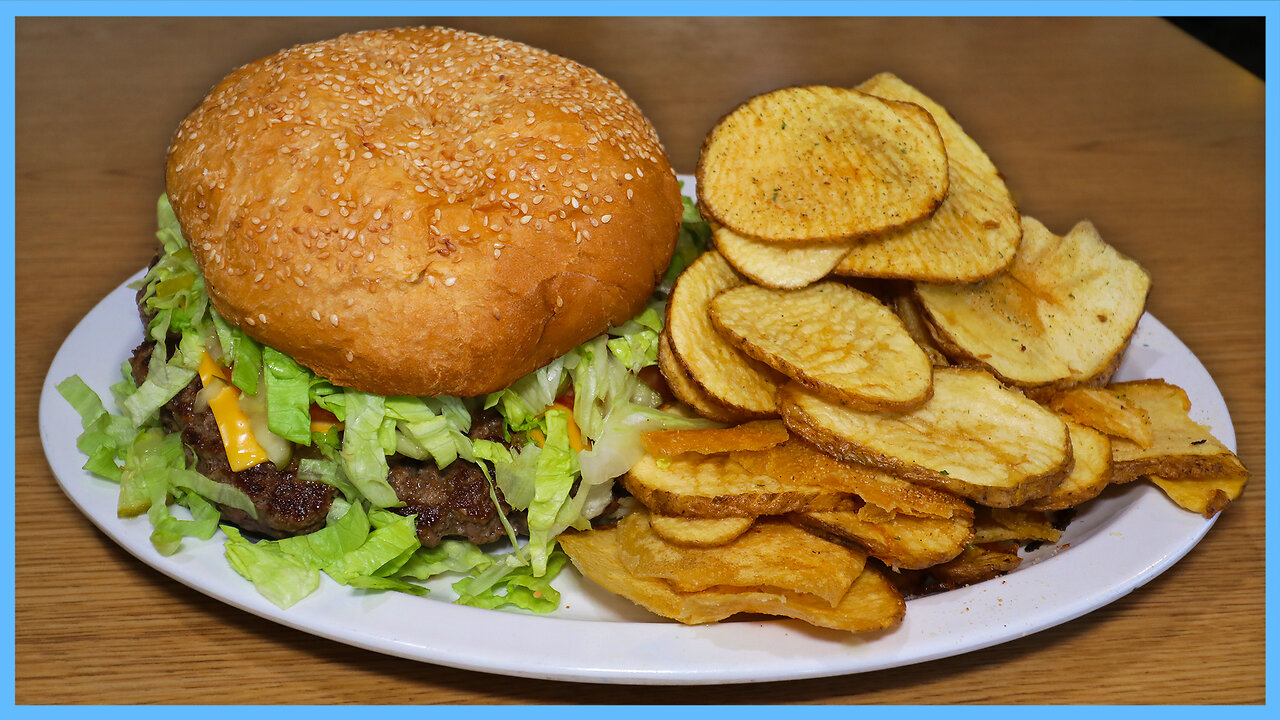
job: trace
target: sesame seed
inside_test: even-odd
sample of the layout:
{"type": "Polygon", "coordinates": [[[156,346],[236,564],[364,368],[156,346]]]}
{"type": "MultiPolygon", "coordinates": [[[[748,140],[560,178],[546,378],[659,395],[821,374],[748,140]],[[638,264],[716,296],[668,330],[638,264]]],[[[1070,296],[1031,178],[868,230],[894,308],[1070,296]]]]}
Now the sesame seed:
{"type": "Polygon", "coordinates": [[[335,314],[329,314],[329,320],[332,326],[337,327],[339,324],[339,317],[335,314]]]}
{"type": "Polygon", "coordinates": [[[447,286],[452,286],[456,283],[457,279],[456,277],[449,277],[444,280],[444,284],[447,286]]]}

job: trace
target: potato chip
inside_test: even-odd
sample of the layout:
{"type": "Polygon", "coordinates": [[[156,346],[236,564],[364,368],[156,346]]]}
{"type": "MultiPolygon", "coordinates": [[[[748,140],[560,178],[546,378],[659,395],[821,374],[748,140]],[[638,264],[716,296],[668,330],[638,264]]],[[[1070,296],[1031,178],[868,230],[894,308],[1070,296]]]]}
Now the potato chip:
{"type": "Polygon", "coordinates": [[[968,545],[960,555],[949,561],[930,568],[928,572],[936,581],[939,589],[948,589],[970,585],[999,577],[1016,569],[1021,564],[1021,559],[1015,552],[990,549],[975,545],[968,545]]]}
{"type": "Polygon", "coordinates": [[[721,429],[656,430],[645,432],[640,437],[646,451],[653,455],[672,456],[690,452],[706,455],[741,450],[764,450],[787,441],[790,436],[781,420],[761,420],[721,429]]]}
{"type": "Polygon", "coordinates": [[[739,537],[727,544],[708,548],[692,547],[668,542],[653,531],[646,512],[630,514],[619,523],[619,557],[632,576],[664,579],[678,592],[692,592],[718,586],[780,590],[817,596],[833,606],[844,596],[865,565],[866,553],[818,537],[782,520],[759,520],[739,537]]]}
{"type": "Polygon", "coordinates": [[[742,467],[750,472],[763,474],[785,482],[800,478],[826,486],[841,487],[869,506],[861,508],[860,513],[869,516],[868,509],[879,509],[886,513],[945,518],[973,516],[973,509],[967,502],[951,493],[912,483],[871,467],[840,461],[802,441],[794,439],[764,452],[736,454],[735,458],[742,467]]]}
{"type": "Polygon", "coordinates": [[[754,468],[745,468],[739,459],[772,452],[772,450],[705,455],[688,454],[670,458],[647,456],[642,457],[622,479],[623,486],[643,504],[656,514],[713,518],[720,517],[752,517],[780,514],[797,510],[835,508],[851,494],[849,488],[831,484],[802,472],[780,479],[754,468]]]}
{"type": "Polygon", "coordinates": [[[1078,422],[1112,436],[1125,438],[1144,448],[1150,447],[1152,440],[1151,421],[1146,411],[1133,405],[1114,393],[1098,388],[1076,387],[1059,391],[1051,397],[1048,403],[1051,408],[1070,416],[1078,422]]]}
{"type": "Polygon", "coordinates": [[[772,288],[797,289],[813,283],[830,274],[856,241],[838,242],[778,243],[746,237],[726,228],[717,226],[713,228],[712,237],[716,247],[724,258],[741,274],[759,285],[772,288]]]}
{"type": "Polygon", "coordinates": [[[922,316],[918,304],[912,296],[904,294],[893,298],[891,307],[902,322],[909,335],[924,352],[935,367],[943,367],[950,366],[950,362],[937,346],[922,316]]]}
{"type": "Polygon", "coordinates": [[[858,89],[884,98],[915,103],[927,109],[936,122],[943,137],[948,158],[949,190],[940,207],[931,216],[901,228],[881,234],[853,247],[836,268],[835,274],[859,277],[899,278],[941,283],[972,282],[995,275],[1014,259],[1022,233],[1016,206],[1000,174],[989,158],[945,109],[916,89],[889,73],[882,73],[861,84],[858,89]]]}
{"type": "Polygon", "coordinates": [[[676,280],[668,302],[666,327],[673,356],[682,366],[691,380],[720,404],[743,416],[758,417],[776,416],[775,395],[778,384],[776,372],[746,356],[720,335],[710,320],[708,308],[713,298],[722,291],[743,284],[743,280],[716,251],[708,251],[697,258],[676,280]]]}
{"type": "Polygon", "coordinates": [[[922,405],[931,392],[932,365],[895,314],[872,296],[839,283],[824,282],[799,290],[778,290],[746,285],[723,291],[710,303],[711,320],[728,340],[749,355],[800,383],[849,406],[866,410],[908,410],[922,405]]]}
{"type": "Polygon", "coordinates": [[[1080,222],[1064,237],[1058,237],[1033,218],[1023,218],[1024,234],[1017,256],[1006,272],[974,285],[944,285],[916,284],[916,296],[941,348],[954,362],[987,369],[1005,382],[1022,387],[1063,386],[1105,382],[1114,370],[1143,312],[1151,280],[1145,270],[1104,242],[1090,223],[1080,222]]]}
{"type": "Polygon", "coordinates": [[[1250,475],[1241,467],[1240,471],[1224,475],[1218,475],[1199,478],[1165,478],[1157,476],[1149,476],[1150,480],[1164,491],[1169,498],[1184,509],[1202,514],[1206,518],[1212,517],[1241,495],[1250,475]]]}
{"type": "Polygon", "coordinates": [[[1151,421],[1152,443],[1146,448],[1124,438],[1112,438],[1113,484],[1127,483],[1145,474],[1165,478],[1195,478],[1233,475],[1244,470],[1236,456],[1212,435],[1208,428],[1191,420],[1188,414],[1191,407],[1190,400],[1181,388],[1161,380],[1141,380],[1111,384],[1104,389],[1122,400],[1145,411],[1151,421]]]}
{"type": "Polygon", "coordinates": [[[847,593],[834,608],[817,596],[782,591],[768,592],[756,589],[713,588],[691,593],[680,593],[662,580],[634,577],[623,565],[619,556],[619,530],[615,528],[568,533],[559,536],[560,545],[581,573],[605,588],[657,614],[689,625],[718,621],[739,613],[761,613],[795,618],[816,626],[855,632],[864,632],[885,629],[899,624],[905,612],[905,604],[899,591],[880,573],[869,567],[864,568],[847,593]]]}
{"type": "Polygon", "coordinates": [[[754,97],[724,117],[705,139],[697,170],[697,193],[703,216],[744,236],[773,241],[839,240],[869,235],[931,215],[947,193],[947,157],[941,134],[929,113],[916,104],[879,98],[851,89],[812,86],[786,88],[754,97]]]}
{"type": "Polygon", "coordinates": [[[754,523],[756,519],[751,517],[704,518],[650,514],[649,519],[650,526],[656,534],[666,540],[676,544],[703,547],[725,545],[746,532],[754,523]]]}
{"type": "Polygon", "coordinates": [[[790,382],[779,391],[779,406],[789,430],[843,460],[874,466],[907,480],[941,488],[990,506],[1010,507],[1047,494],[1070,472],[1072,454],[1067,428],[1059,417],[1013,390],[1007,389],[986,372],[956,368],[934,368],[934,396],[917,410],[899,414],[859,411],[833,402],[790,382]]]}
{"type": "Polygon", "coordinates": [[[897,514],[893,519],[876,522],[865,520],[859,512],[847,511],[816,512],[794,513],[788,516],[792,521],[812,532],[847,543],[853,543],[863,548],[872,556],[894,569],[924,569],[956,557],[972,541],[974,522],[972,518],[959,517],[947,518],[923,518],[897,514]]]}
{"type": "Polygon", "coordinates": [[[1057,542],[1063,532],[1054,527],[1050,519],[1044,512],[1005,508],[990,508],[978,507],[974,523],[974,544],[998,543],[1011,541],[1022,543],[1031,541],[1046,542],[1057,542]]]}
{"type": "Polygon", "coordinates": [[[1070,434],[1074,464],[1069,475],[1047,495],[1030,501],[1020,507],[1024,510],[1036,510],[1040,511],[1061,510],[1076,506],[1099,495],[1110,482],[1112,474],[1111,443],[1107,436],[1064,416],[1070,434]]]}
{"type": "Polygon", "coordinates": [[[719,422],[728,423],[738,423],[745,419],[744,415],[724,405],[709,395],[690,379],[682,366],[671,351],[669,338],[665,332],[659,336],[658,366],[674,396],[687,406],[703,417],[719,422]]]}

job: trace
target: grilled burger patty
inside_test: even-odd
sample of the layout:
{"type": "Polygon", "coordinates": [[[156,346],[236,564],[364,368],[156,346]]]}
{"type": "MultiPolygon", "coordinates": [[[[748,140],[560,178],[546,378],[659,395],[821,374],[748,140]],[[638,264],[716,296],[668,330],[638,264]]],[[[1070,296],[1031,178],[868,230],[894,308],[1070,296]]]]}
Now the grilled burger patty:
{"type": "MultiPolygon", "coordinates": [[[[268,461],[242,471],[231,471],[216,421],[211,410],[196,401],[202,385],[197,377],[160,409],[160,418],[167,432],[180,432],[197,471],[215,481],[231,485],[247,494],[257,510],[257,520],[237,509],[218,505],[225,520],[246,530],[274,538],[306,534],[322,528],[337,490],[328,484],[297,478],[299,459],[320,456],[313,448],[298,446],[288,467],[278,469],[268,461]]],[[[398,455],[388,458],[391,468],[388,480],[404,506],[388,509],[402,515],[416,515],[417,533],[422,546],[434,547],[444,538],[460,537],[478,545],[505,538],[503,524],[491,497],[489,483],[477,465],[459,458],[442,471],[433,463],[398,455]]],[[[487,439],[504,443],[502,418],[490,410],[474,418],[471,439],[487,439]]],[[[155,342],[147,339],[134,350],[130,360],[133,378],[140,385],[145,379],[155,342]]],[[[513,512],[495,486],[498,501],[514,527],[524,529],[523,512],[513,512]]]]}

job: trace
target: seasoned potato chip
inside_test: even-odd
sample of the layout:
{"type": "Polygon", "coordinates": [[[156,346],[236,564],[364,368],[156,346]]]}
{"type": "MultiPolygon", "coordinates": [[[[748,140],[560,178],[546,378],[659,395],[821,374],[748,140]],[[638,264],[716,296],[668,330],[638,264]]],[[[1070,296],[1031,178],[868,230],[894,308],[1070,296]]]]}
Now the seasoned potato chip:
{"type": "Polygon", "coordinates": [[[931,215],[947,193],[947,156],[941,135],[931,115],[917,104],[882,99],[851,89],[813,86],[785,88],[754,97],[723,118],[711,131],[703,146],[697,169],[697,195],[703,216],[740,234],[759,239],[777,241],[839,240],[877,233],[931,215]]]}
{"type": "Polygon", "coordinates": [[[795,618],[816,626],[856,632],[864,632],[885,629],[899,624],[905,612],[905,604],[900,593],[883,575],[867,566],[835,608],[816,596],[782,591],[768,592],[757,589],[712,588],[692,593],[681,593],[662,580],[636,577],[627,571],[620,558],[618,528],[561,534],[560,546],[582,574],[607,589],[657,614],[689,625],[718,621],[739,613],[761,613],[795,618]]]}
{"type": "Polygon", "coordinates": [[[858,512],[870,517],[868,510],[878,509],[886,513],[945,518],[973,516],[973,510],[969,503],[950,493],[909,482],[879,470],[862,465],[840,461],[802,441],[794,439],[767,451],[755,453],[739,453],[734,457],[745,469],[784,481],[806,477],[819,484],[842,487],[867,504],[858,512]]]}
{"type": "Polygon", "coordinates": [[[1027,502],[1019,509],[1040,511],[1061,510],[1076,506],[1095,497],[1103,491],[1110,482],[1112,474],[1111,443],[1106,436],[1069,418],[1063,417],[1070,434],[1074,464],[1069,475],[1047,495],[1027,502]]]}
{"type": "Polygon", "coordinates": [[[884,98],[912,102],[926,108],[937,123],[945,144],[948,159],[949,191],[941,206],[930,216],[900,229],[886,232],[853,247],[836,268],[836,274],[858,277],[898,278],[941,283],[971,282],[992,276],[1004,269],[1015,257],[1022,231],[1016,206],[1001,176],[989,158],[945,109],[916,89],[890,73],[882,73],[863,83],[858,89],[884,98]]]}
{"type": "Polygon", "coordinates": [[[1006,388],[984,371],[951,368],[935,368],[933,397],[919,409],[899,414],[858,411],[830,401],[792,382],[779,391],[779,405],[787,428],[838,458],[880,468],[905,479],[945,489],[989,506],[1012,507],[1049,493],[1070,471],[1072,455],[1067,428],[1061,419],[1016,391],[1006,388]]]}
{"type": "Polygon", "coordinates": [[[1020,387],[1063,386],[1105,382],[1114,371],[1143,312],[1151,281],[1145,270],[1104,242],[1090,223],[1080,222],[1064,237],[1058,237],[1033,218],[1023,218],[1024,236],[1016,257],[1006,272],[971,286],[916,284],[916,294],[942,350],[956,363],[985,368],[1006,382],[1020,387]]]}
{"type": "Polygon", "coordinates": [[[793,513],[787,517],[802,527],[821,535],[863,547],[869,554],[894,569],[923,569],[953,559],[972,541],[974,522],[972,518],[924,518],[902,515],[880,522],[869,522],[856,511],[824,511],[817,512],[793,513]]]}
{"type": "Polygon", "coordinates": [[[1100,388],[1076,387],[1057,392],[1049,401],[1049,406],[1085,425],[1112,436],[1125,438],[1144,448],[1150,447],[1152,440],[1151,421],[1146,411],[1127,402],[1116,394],[1100,388]]]}
{"type": "Polygon", "coordinates": [[[918,304],[911,295],[899,295],[893,298],[891,307],[902,322],[911,338],[919,345],[934,366],[939,367],[950,366],[950,362],[937,346],[922,316],[918,304]]]}
{"type": "Polygon", "coordinates": [[[643,457],[623,478],[623,486],[655,514],[701,517],[752,517],[804,510],[827,510],[849,505],[852,496],[892,512],[935,517],[972,516],[972,508],[964,501],[948,493],[910,483],[875,469],[839,461],[797,440],[792,440],[763,451],[741,451],[705,456],[688,454],[671,458],[643,457]]]}
{"type": "Polygon", "coordinates": [[[797,289],[813,283],[830,274],[856,241],[837,242],[779,243],[755,239],[738,234],[727,228],[717,226],[713,228],[712,237],[719,252],[737,271],[757,284],[770,288],[797,289]]]}
{"type": "Polygon", "coordinates": [[[1208,428],[1191,420],[1188,413],[1192,405],[1184,390],[1162,380],[1140,380],[1109,385],[1104,389],[1122,400],[1145,411],[1151,421],[1152,443],[1146,448],[1124,438],[1112,439],[1113,484],[1127,483],[1145,474],[1168,478],[1196,478],[1212,476],[1229,476],[1244,470],[1234,454],[1214,437],[1208,428]]]}
{"type": "Polygon", "coordinates": [[[782,520],[759,520],[743,534],[728,544],[709,548],[689,547],[668,542],[651,530],[647,513],[639,512],[627,516],[618,525],[620,559],[629,572],[637,577],[665,579],[676,591],[691,592],[719,586],[781,590],[818,596],[834,606],[844,596],[865,565],[866,553],[818,537],[782,520]]]}
{"type": "Polygon", "coordinates": [[[704,518],[650,514],[649,519],[650,526],[657,535],[673,543],[699,547],[725,545],[746,532],[756,522],[754,517],[704,518]]]}
{"type": "Polygon", "coordinates": [[[711,320],[724,336],[749,355],[802,384],[853,407],[868,410],[908,410],[922,405],[931,392],[932,365],[895,314],[872,296],[839,283],[824,282],[798,290],[778,290],[746,285],[726,290],[715,297],[710,306],[711,320]]]}
{"type": "Polygon", "coordinates": [[[1164,491],[1169,498],[1184,509],[1202,514],[1206,518],[1212,517],[1241,495],[1250,475],[1241,467],[1240,471],[1226,475],[1197,478],[1164,478],[1157,476],[1149,476],[1150,480],[1164,491]]]}
{"type": "Polygon", "coordinates": [[[659,336],[658,367],[675,397],[703,417],[723,423],[738,423],[745,419],[743,414],[726,406],[708,394],[689,378],[684,368],[675,357],[671,350],[668,336],[665,332],[659,336]]]}
{"type": "Polygon", "coordinates": [[[674,357],[683,367],[690,379],[715,400],[740,415],[755,417],[776,416],[775,395],[778,384],[777,376],[771,369],[746,356],[720,335],[710,320],[708,308],[713,298],[724,290],[744,284],[743,280],[716,251],[708,251],[700,256],[679,276],[672,290],[667,307],[666,329],[674,357]]]}
{"type": "Polygon", "coordinates": [[[958,557],[929,569],[929,573],[935,578],[940,588],[947,589],[970,585],[999,577],[1017,568],[1022,560],[1016,553],[989,549],[970,544],[958,557]]]}
{"type": "Polygon", "coordinates": [[[780,514],[797,510],[835,508],[851,494],[849,487],[825,482],[826,478],[811,476],[803,471],[784,478],[777,478],[756,468],[747,469],[739,460],[753,455],[770,453],[774,450],[706,455],[687,454],[671,458],[660,458],[647,455],[637,462],[623,478],[623,486],[643,504],[656,514],[713,518],[722,517],[751,517],[780,514]]]}
{"type": "Polygon", "coordinates": [[[787,441],[790,436],[781,420],[761,420],[749,422],[729,428],[648,431],[641,435],[641,441],[647,452],[654,455],[673,456],[688,452],[703,454],[713,454],[741,450],[763,450],[787,441]]]}
{"type": "Polygon", "coordinates": [[[1062,531],[1054,527],[1046,514],[1042,512],[1007,508],[992,508],[978,507],[974,524],[974,544],[997,543],[1010,541],[1025,542],[1031,541],[1056,542],[1061,537],[1062,531]]]}

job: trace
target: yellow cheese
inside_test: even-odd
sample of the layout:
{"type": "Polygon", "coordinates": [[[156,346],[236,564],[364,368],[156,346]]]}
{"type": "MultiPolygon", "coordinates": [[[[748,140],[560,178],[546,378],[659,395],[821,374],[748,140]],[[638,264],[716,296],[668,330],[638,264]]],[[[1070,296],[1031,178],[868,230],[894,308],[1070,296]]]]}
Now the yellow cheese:
{"type": "MultiPolygon", "coordinates": [[[[547,409],[557,408],[569,412],[567,427],[568,438],[570,447],[578,453],[589,449],[589,445],[585,442],[580,429],[573,416],[572,409],[560,403],[554,403],[547,409]]],[[[536,429],[529,432],[530,436],[538,446],[542,447],[545,442],[545,436],[541,431],[536,429]]]]}
{"type": "Polygon", "coordinates": [[[204,386],[208,388],[212,381],[223,386],[209,401],[209,406],[214,415],[226,452],[231,471],[242,471],[266,461],[269,456],[256,439],[251,429],[248,417],[237,402],[241,392],[229,383],[229,373],[215,362],[206,351],[198,372],[204,386]]]}

